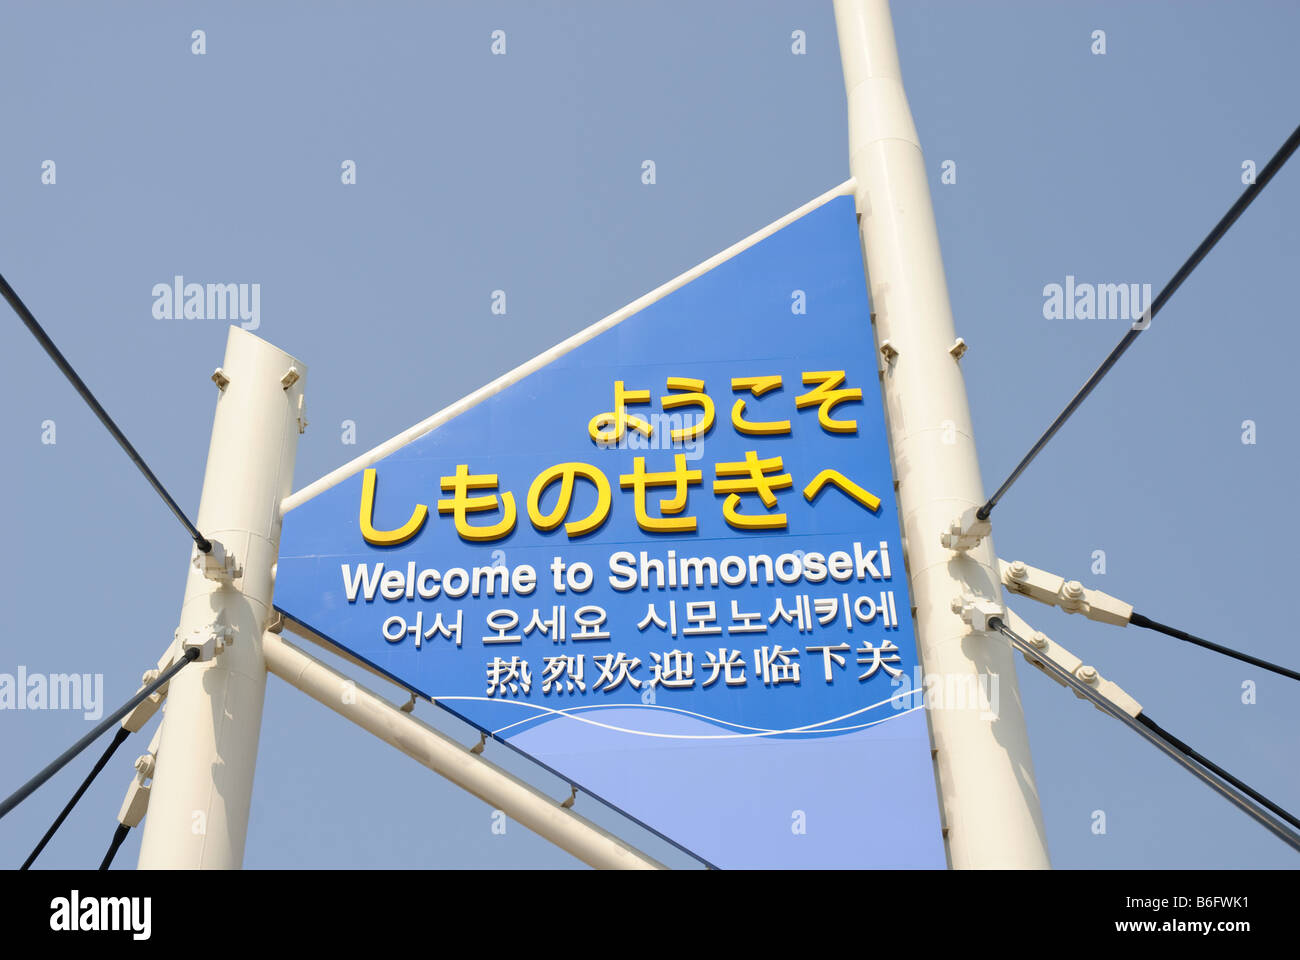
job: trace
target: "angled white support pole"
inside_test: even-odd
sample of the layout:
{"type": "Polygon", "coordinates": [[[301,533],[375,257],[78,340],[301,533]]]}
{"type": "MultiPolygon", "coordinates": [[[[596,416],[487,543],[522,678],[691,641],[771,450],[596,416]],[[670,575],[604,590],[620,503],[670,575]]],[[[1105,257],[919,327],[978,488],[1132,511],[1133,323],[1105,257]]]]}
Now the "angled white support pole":
{"type": "Polygon", "coordinates": [[[927,709],[950,866],[957,868],[1043,868],[1050,865],[1012,652],[1000,636],[970,627],[953,609],[954,600],[963,597],[1001,606],[1000,577],[990,538],[960,554],[940,543],[953,518],[985,501],[960,362],[966,346],[955,334],[924,162],[903,86],[887,0],[835,0],[835,12],[848,100],[850,157],[872,304],[921,661],[924,672],[948,682],[978,684],[981,675],[999,677],[999,710],[927,709]]]}
{"type": "Polygon", "coordinates": [[[409,693],[408,689],[398,684],[394,680],[328,639],[318,634],[301,624],[280,617],[268,627],[269,632],[280,634],[287,632],[307,641],[365,671],[380,680],[395,687],[405,693],[409,693]]]}
{"type": "Polygon", "coordinates": [[[338,672],[272,632],[266,632],[263,643],[268,670],[312,698],[386,742],[589,865],[600,869],[663,869],[663,866],[569,809],[564,803],[549,797],[338,672]]]}
{"type": "Polygon", "coordinates": [[[278,504],[290,491],[299,434],[306,424],[303,409],[304,366],[291,356],[238,327],[231,326],[223,365],[212,376],[219,389],[197,526],[214,545],[211,555],[193,551],[175,646],[200,645],[204,657],[170,681],[139,860],[140,868],[238,868],[243,858],[265,688],[266,669],[261,648],[261,636],[270,618],[274,565],[277,561],[281,518],[278,504]]]}

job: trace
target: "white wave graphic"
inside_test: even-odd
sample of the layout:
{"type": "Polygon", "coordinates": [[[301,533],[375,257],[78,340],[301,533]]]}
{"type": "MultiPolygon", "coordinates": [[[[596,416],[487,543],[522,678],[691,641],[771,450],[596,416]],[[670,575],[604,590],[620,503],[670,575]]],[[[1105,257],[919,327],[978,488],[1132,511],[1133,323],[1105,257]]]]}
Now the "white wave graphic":
{"type": "MultiPolygon", "coordinates": [[[[794,733],[837,733],[863,729],[903,716],[923,708],[922,704],[894,713],[887,717],[865,723],[841,727],[828,727],[827,725],[850,719],[886,705],[905,699],[918,691],[897,695],[848,713],[811,724],[782,730],[749,727],[681,709],[651,704],[588,704],[560,710],[524,701],[475,696],[432,697],[435,702],[470,701],[511,704],[535,710],[540,714],[549,714],[617,732],[663,739],[712,740],[757,738],[794,733]],[[736,727],[754,732],[717,734],[670,734],[636,730],[604,723],[577,714],[578,710],[620,709],[628,707],[665,710],[688,715],[725,727],[736,727]]],[[[493,732],[494,737],[513,727],[538,718],[534,716],[505,726],[493,732]]]]}
{"type": "MultiPolygon", "coordinates": [[[[652,709],[672,712],[700,719],[720,726],[770,735],[788,732],[774,729],[750,726],[671,706],[636,702],[619,704],[615,703],[581,704],[555,712],[577,720],[575,714],[581,711],[586,711],[617,708],[633,708],[652,709]]],[[[896,694],[889,700],[863,708],[861,712],[872,710],[886,703],[897,701],[902,702],[921,692],[919,689],[896,694]]],[[[534,716],[517,721],[493,731],[493,735],[498,735],[517,726],[531,722],[538,718],[534,716]]],[[[827,723],[833,723],[857,714],[848,714],[843,717],[835,718],[811,725],[812,729],[827,723]]],[[[841,732],[839,728],[824,730],[812,730],[809,732],[841,732]]],[[[496,698],[475,698],[496,702],[505,702],[496,698]]],[[[526,702],[522,705],[545,709],[537,705],[526,702]]]]}

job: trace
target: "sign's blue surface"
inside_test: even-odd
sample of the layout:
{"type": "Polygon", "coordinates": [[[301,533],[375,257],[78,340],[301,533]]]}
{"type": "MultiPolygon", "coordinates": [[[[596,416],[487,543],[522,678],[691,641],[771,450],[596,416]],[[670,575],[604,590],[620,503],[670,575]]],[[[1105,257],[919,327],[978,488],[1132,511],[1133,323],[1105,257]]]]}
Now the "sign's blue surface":
{"type": "Polygon", "coordinates": [[[717,867],[943,867],[944,858],[891,470],[852,198],[839,196],[626,320],[292,511],[285,517],[274,604],[284,613],[717,867]]]}

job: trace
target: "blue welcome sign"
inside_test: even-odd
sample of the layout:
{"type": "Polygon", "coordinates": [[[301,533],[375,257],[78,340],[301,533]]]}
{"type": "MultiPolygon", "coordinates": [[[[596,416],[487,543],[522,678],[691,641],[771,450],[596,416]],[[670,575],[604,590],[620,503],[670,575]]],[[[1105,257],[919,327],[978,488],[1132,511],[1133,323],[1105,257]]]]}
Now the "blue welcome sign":
{"type": "Polygon", "coordinates": [[[288,512],[283,527],[274,604],[282,613],[717,867],[943,867],[944,855],[882,403],[852,197],[835,196],[689,282],[288,512]]]}

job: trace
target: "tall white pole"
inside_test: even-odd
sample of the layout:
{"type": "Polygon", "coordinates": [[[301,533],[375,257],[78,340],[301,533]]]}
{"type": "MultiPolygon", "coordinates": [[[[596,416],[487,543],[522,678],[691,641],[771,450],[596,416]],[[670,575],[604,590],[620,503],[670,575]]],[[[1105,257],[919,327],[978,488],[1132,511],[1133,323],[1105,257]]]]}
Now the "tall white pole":
{"type": "Polygon", "coordinates": [[[170,682],[139,862],[140,868],[238,868],[243,859],[266,681],[261,639],[271,614],[273,577],[280,537],[280,501],[290,493],[298,439],[306,421],[301,407],[306,368],[291,356],[238,327],[230,327],[224,363],[213,376],[219,389],[197,525],[205,537],[220,544],[242,573],[224,584],[191,563],[175,646],[225,632],[232,640],[210,660],[193,663],[170,682]]]}
{"type": "Polygon", "coordinates": [[[961,554],[942,546],[941,536],[964,511],[985,501],[960,360],[965,346],[956,339],[923,157],[904,91],[888,0],[835,0],[835,12],[848,100],[850,159],[875,326],[921,663],[926,675],[940,681],[939,690],[976,690],[982,679],[996,695],[991,710],[939,702],[927,709],[949,861],[953,868],[1043,868],[1050,865],[1011,646],[996,635],[972,630],[952,609],[953,598],[972,594],[1000,603],[1000,580],[991,538],[961,554]]]}

